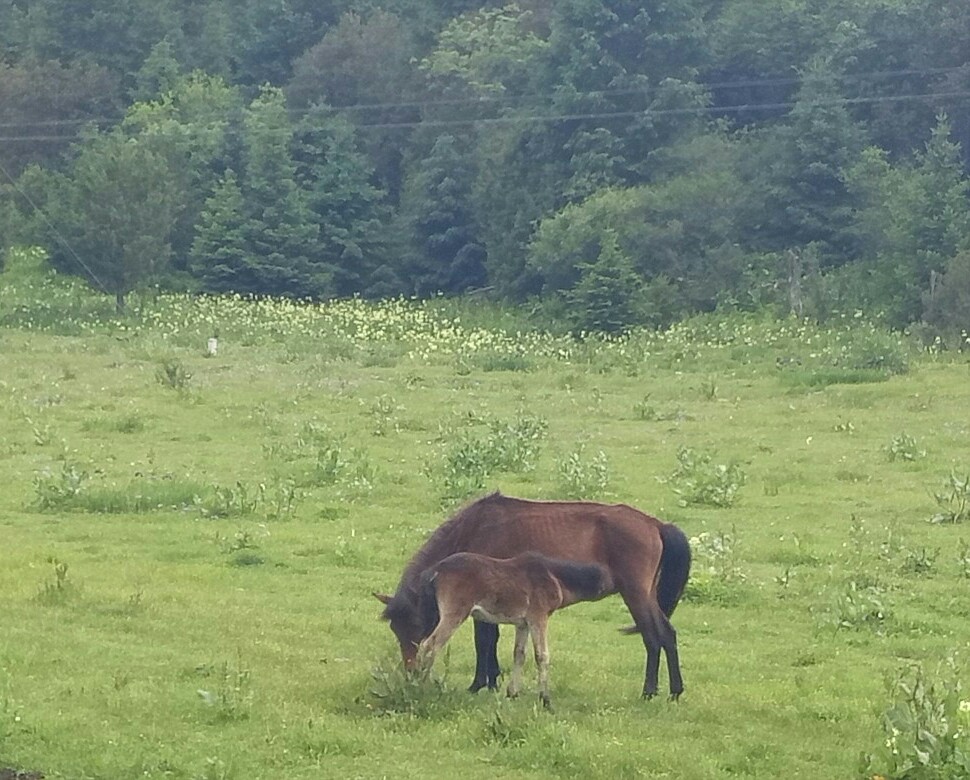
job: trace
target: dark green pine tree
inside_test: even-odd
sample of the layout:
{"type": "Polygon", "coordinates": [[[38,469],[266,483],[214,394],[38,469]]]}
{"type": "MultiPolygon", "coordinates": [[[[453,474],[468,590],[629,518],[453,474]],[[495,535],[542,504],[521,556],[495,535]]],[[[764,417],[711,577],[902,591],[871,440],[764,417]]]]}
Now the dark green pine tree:
{"type": "Polygon", "coordinates": [[[787,127],[781,130],[780,157],[766,168],[768,174],[765,186],[767,219],[763,233],[770,249],[783,250],[792,247],[814,246],[823,267],[840,266],[856,258],[858,253],[854,228],[856,202],[845,183],[845,171],[858,160],[865,141],[863,132],[850,115],[844,103],[836,75],[824,60],[818,58],[805,75],[787,127]]]}
{"type": "Polygon", "coordinates": [[[595,261],[578,265],[581,277],[577,284],[565,294],[567,317],[571,322],[575,331],[593,331],[620,332],[644,320],[645,301],[642,290],[643,282],[634,269],[631,259],[621,250],[616,233],[609,229],[603,236],[603,242],[595,261]]]}
{"type": "Polygon", "coordinates": [[[282,92],[276,88],[265,87],[246,112],[243,124],[243,170],[242,191],[247,219],[243,227],[247,250],[246,260],[252,267],[239,278],[253,278],[255,287],[237,292],[304,297],[326,296],[332,293],[330,270],[319,258],[318,230],[304,190],[300,187],[291,148],[293,135],[282,92]]]}
{"type": "Polygon", "coordinates": [[[255,273],[256,265],[248,256],[244,199],[235,174],[230,169],[206,202],[200,216],[191,250],[191,271],[200,281],[204,289],[214,292],[245,291],[257,291],[261,281],[255,273]]]}
{"type": "Polygon", "coordinates": [[[421,161],[405,188],[401,211],[410,248],[405,263],[404,271],[409,287],[419,295],[435,291],[458,292],[486,284],[485,251],[480,241],[471,201],[471,185],[473,178],[467,156],[462,153],[455,136],[441,135],[435,142],[428,157],[421,161]]]}
{"type": "Polygon", "coordinates": [[[307,196],[307,204],[319,229],[319,248],[316,261],[333,276],[333,293],[340,295],[366,292],[371,276],[385,255],[383,222],[388,218],[387,208],[383,204],[384,193],[372,184],[374,172],[367,158],[358,148],[353,127],[326,106],[314,105],[296,128],[295,157],[298,179],[307,196]]]}

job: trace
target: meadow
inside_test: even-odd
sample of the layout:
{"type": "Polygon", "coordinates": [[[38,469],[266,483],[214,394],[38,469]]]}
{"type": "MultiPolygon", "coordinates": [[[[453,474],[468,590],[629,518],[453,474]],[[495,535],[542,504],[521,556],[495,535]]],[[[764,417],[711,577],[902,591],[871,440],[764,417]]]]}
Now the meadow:
{"type": "MultiPolygon", "coordinates": [[[[514,314],[474,304],[342,301],[321,305],[168,295],[137,298],[127,316],[79,286],[10,268],[0,284],[0,766],[53,778],[534,778],[970,777],[970,691],[966,690],[970,608],[970,369],[965,354],[932,351],[853,316],[829,326],[741,314],[702,316],[669,329],[614,338],[558,336],[526,330],[514,314]],[[686,690],[679,703],[639,698],[645,653],[639,639],[618,633],[629,618],[619,598],[571,607],[550,620],[552,714],[538,706],[531,659],[522,698],[466,693],[474,662],[470,624],[459,630],[431,678],[407,678],[373,592],[393,590],[406,561],[435,527],[464,502],[493,490],[533,498],[585,498],[628,503],[681,526],[694,542],[693,576],[675,618],[686,690]]],[[[510,631],[499,644],[504,667],[511,665],[510,631]]]]}

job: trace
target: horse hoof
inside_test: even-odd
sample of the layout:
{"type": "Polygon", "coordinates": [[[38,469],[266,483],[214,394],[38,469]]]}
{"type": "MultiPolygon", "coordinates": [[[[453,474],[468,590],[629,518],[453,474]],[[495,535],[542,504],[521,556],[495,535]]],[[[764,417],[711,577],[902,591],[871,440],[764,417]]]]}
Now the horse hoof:
{"type": "Polygon", "coordinates": [[[552,712],[552,707],[551,700],[549,696],[540,694],[539,698],[545,710],[552,712]]]}
{"type": "Polygon", "coordinates": [[[657,695],[657,691],[643,691],[642,698],[646,700],[651,700],[657,695]]]}
{"type": "Polygon", "coordinates": [[[470,693],[476,693],[484,687],[486,683],[476,680],[469,686],[468,691],[470,693]]]}
{"type": "Polygon", "coordinates": [[[682,691],[676,692],[671,692],[668,697],[668,701],[675,702],[679,701],[680,696],[682,691]]]}

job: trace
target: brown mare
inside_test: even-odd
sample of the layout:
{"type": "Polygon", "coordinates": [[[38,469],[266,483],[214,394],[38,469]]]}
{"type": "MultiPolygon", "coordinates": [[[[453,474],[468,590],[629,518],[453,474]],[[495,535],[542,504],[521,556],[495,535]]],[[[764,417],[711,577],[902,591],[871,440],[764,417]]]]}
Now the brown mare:
{"type": "Polygon", "coordinates": [[[510,623],[516,626],[513,669],[507,692],[510,697],[517,696],[520,689],[527,639],[531,633],[538,674],[539,697],[545,707],[550,707],[548,675],[549,655],[547,636],[547,624],[550,614],[560,608],[581,601],[594,600],[605,595],[608,582],[607,572],[601,566],[548,558],[536,552],[527,552],[510,559],[497,559],[469,552],[461,552],[451,555],[423,572],[418,607],[426,625],[434,625],[433,632],[419,645],[418,656],[431,665],[437,652],[444,647],[456,629],[470,616],[487,623],[510,623]]]}
{"type": "MultiPolygon", "coordinates": [[[[604,594],[619,593],[633,617],[636,632],[642,636],[647,656],[643,695],[650,698],[657,693],[661,649],[666,654],[671,698],[675,698],[683,692],[675,631],[669,621],[688,579],[691,556],[687,538],[678,528],[623,504],[611,505],[589,502],[528,501],[495,493],[469,504],[440,526],[407,564],[394,596],[374,594],[386,605],[383,613],[398,641],[406,667],[413,667],[419,645],[431,632],[418,607],[422,573],[455,552],[473,552],[495,558],[510,558],[530,550],[554,558],[599,565],[607,572],[604,594]]],[[[496,686],[500,672],[497,659],[498,626],[475,620],[477,661],[476,674],[470,690],[496,686]]]]}

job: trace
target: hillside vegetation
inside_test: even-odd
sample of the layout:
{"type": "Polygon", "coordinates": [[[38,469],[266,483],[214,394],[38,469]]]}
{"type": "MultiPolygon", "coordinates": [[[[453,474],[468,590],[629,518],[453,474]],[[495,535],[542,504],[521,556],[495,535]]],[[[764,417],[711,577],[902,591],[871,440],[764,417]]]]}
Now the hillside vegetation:
{"type": "Polygon", "coordinates": [[[62,0],[0,1],[0,246],[43,246],[56,270],[82,277],[122,308],[129,293],[153,288],[308,298],[428,296],[476,291],[529,307],[565,329],[618,332],[635,325],[663,326],[717,308],[833,319],[859,311],[897,328],[920,322],[928,337],[956,347],[970,328],[970,214],[966,154],[970,137],[970,5],[949,0],[785,0],[671,0],[638,4],[624,0],[526,0],[504,3],[389,0],[378,7],[371,2],[100,0],[79,8],[62,0]]]}

